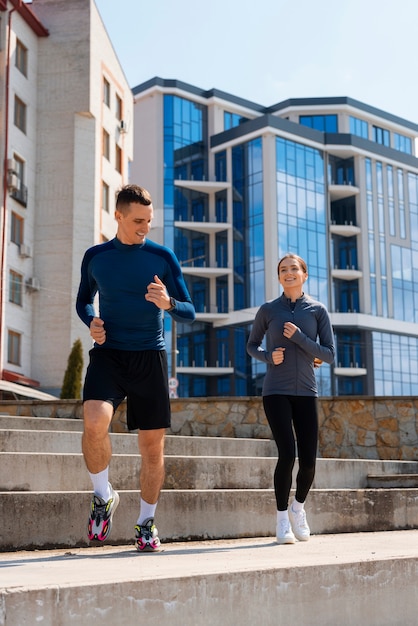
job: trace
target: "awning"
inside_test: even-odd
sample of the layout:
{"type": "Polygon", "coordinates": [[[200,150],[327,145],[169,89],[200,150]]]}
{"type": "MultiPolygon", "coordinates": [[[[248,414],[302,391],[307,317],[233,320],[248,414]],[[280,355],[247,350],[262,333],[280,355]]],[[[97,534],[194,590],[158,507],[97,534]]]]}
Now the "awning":
{"type": "Polygon", "coordinates": [[[12,394],[16,400],[26,398],[26,399],[43,400],[57,400],[58,398],[50,394],[46,393],[25,385],[19,384],[4,380],[0,380],[0,398],[1,396],[1,392],[8,392],[8,394],[12,394]]]}

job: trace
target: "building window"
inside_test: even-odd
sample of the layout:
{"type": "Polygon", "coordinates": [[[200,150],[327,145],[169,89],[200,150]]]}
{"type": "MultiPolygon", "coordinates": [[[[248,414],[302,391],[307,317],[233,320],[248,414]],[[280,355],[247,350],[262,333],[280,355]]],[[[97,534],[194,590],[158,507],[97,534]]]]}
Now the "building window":
{"type": "Polygon", "coordinates": [[[380,127],[374,126],[373,127],[373,138],[375,142],[385,146],[390,147],[390,135],[389,131],[380,127]]]}
{"type": "Polygon", "coordinates": [[[123,119],[123,115],[122,98],[118,95],[120,94],[116,94],[116,117],[119,121],[123,119]]]}
{"type": "Polygon", "coordinates": [[[215,177],[217,181],[227,181],[227,170],[226,151],[224,150],[215,154],[215,177]]]}
{"type": "Polygon", "coordinates": [[[103,101],[109,108],[110,106],[110,85],[109,81],[105,78],[103,78],[103,101]]]}
{"type": "Polygon", "coordinates": [[[121,175],[122,173],[122,150],[116,143],[115,150],[115,168],[121,175]]]}
{"type": "Polygon", "coordinates": [[[300,124],[323,132],[334,133],[338,133],[338,119],[337,115],[313,115],[309,116],[301,115],[299,119],[300,124]]]}
{"type": "Polygon", "coordinates": [[[21,365],[21,334],[14,331],[8,330],[8,363],[16,365],[21,365]]]}
{"type": "Polygon", "coordinates": [[[105,212],[109,213],[109,185],[103,181],[102,182],[102,210],[107,211],[105,212]]]}
{"type": "Polygon", "coordinates": [[[26,124],[27,108],[25,103],[17,96],[15,96],[14,117],[14,123],[22,132],[26,133],[26,124]]]}
{"type": "Polygon", "coordinates": [[[23,242],[23,230],[24,220],[20,216],[13,212],[12,211],[11,218],[11,241],[16,244],[20,246],[23,242]]]}
{"type": "Polygon", "coordinates": [[[235,127],[239,126],[242,123],[248,120],[249,119],[238,114],[233,113],[226,111],[224,111],[224,130],[228,130],[235,127]]]}
{"type": "Polygon", "coordinates": [[[399,134],[398,133],[394,133],[394,148],[399,151],[409,154],[412,154],[412,142],[410,138],[399,134]]]}
{"type": "Polygon", "coordinates": [[[108,160],[110,160],[110,137],[109,133],[105,130],[103,128],[103,156],[108,160]]]}
{"type": "Polygon", "coordinates": [[[18,156],[14,155],[13,161],[13,170],[8,169],[10,195],[21,204],[26,207],[27,203],[28,190],[24,183],[25,173],[25,162],[18,156]]]}
{"type": "Polygon", "coordinates": [[[10,270],[9,277],[9,302],[13,302],[15,304],[22,306],[22,293],[23,277],[20,273],[10,270]]]}
{"type": "Polygon", "coordinates": [[[368,139],[369,128],[368,123],[364,120],[362,120],[353,116],[350,116],[350,134],[358,136],[363,138],[368,139]]]}
{"type": "Polygon", "coordinates": [[[24,76],[27,76],[28,56],[28,50],[19,39],[17,39],[16,46],[16,50],[15,65],[24,76]]]}

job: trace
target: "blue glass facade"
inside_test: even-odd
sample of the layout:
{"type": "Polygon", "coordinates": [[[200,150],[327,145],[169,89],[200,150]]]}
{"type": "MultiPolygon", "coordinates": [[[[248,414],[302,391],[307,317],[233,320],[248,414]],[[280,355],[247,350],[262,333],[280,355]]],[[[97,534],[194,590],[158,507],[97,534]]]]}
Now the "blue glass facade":
{"type": "MultiPolygon", "coordinates": [[[[208,218],[208,203],[206,194],[191,189],[175,186],[174,180],[206,180],[208,173],[207,125],[207,108],[188,99],[172,95],[164,95],[164,243],[174,250],[182,266],[203,267],[207,258],[207,234],[180,228],[174,228],[174,221],[203,221],[208,218]]],[[[193,363],[197,366],[205,367],[207,338],[205,332],[197,325],[177,325],[175,327],[178,354],[177,363],[193,363]]],[[[209,304],[208,280],[203,277],[186,277],[186,282],[197,311],[204,311],[209,304]]],[[[186,375],[179,375],[179,395],[199,395],[205,388],[206,380],[186,375]]],[[[165,331],[168,345],[173,345],[171,316],[165,316],[165,331]]]]}
{"type": "Polygon", "coordinates": [[[329,306],[329,271],[325,174],[324,158],[321,151],[278,137],[276,143],[277,194],[278,199],[277,212],[279,258],[289,251],[298,254],[307,262],[309,272],[308,286],[310,295],[329,306]]]}
{"type": "Polygon", "coordinates": [[[262,140],[259,138],[238,146],[232,149],[232,178],[234,193],[233,205],[234,259],[234,309],[237,310],[253,306],[259,306],[264,300],[264,232],[263,177],[262,140]]]}
{"type": "MultiPolygon", "coordinates": [[[[279,258],[289,252],[298,254],[307,262],[308,270],[307,292],[314,298],[319,300],[329,307],[329,268],[327,226],[325,165],[323,152],[286,139],[276,137],[276,166],[278,242],[279,258]]],[[[331,395],[331,373],[330,366],[323,364],[317,371],[318,388],[320,395],[331,395]]],[[[277,268],[271,268],[274,272],[277,268]]]]}
{"type": "Polygon", "coordinates": [[[415,392],[418,328],[418,164],[412,136],[418,136],[418,126],[347,98],[324,99],[322,114],[319,101],[288,100],[265,110],[244,100],[228,99],[227,94],[203,92],[180,85],[174,95],[171,81],[166,90],[158,83],[155,95],[164,102],[164,151],[162,177],[164,181],[164,242],[176,251],[199,317],[193,325],[177,325],[177,332],[172,334],[170,316],[165,320],[167,347],[176,339],[178,369],[189,370],[178,373],[180,397],[260,394],[265,368],[260,362],[254,363],[246,354],[246,344],[253,314],[263,302],[279,294],[271,280],[279,257],[293,251],[307,260],[309,274],[306,292],[323,302],[331,313],[336,339],[336,363],[331,367],[324,365],[317,371],[320,394],[410,395],[415,392]],[[266,231],[265,221],[276,226],[266,231]]]}
{"type": "Polygon", "coordinates": [[[418,395],[418,339],[414,337],[402,336],[397,334],[372,332],[373,346],[374,376],[375,396],[392,396],[401,395],[414,396],[418,395]]]}

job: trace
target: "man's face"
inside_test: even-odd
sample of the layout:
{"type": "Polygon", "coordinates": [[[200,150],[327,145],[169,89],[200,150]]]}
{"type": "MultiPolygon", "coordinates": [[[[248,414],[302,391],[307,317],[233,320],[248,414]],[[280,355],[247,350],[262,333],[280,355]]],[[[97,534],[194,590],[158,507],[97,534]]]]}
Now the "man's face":
{"type": "Polygon", "coordinates": [[[147,206],[136,203],[130,203],[129,210],[124,213],[116,209],[115,216],[118,225],[117,236],[120,242],[129,245],[143,243],[150,230],[153,217],[153,208],[152,204],[147,206]]]}

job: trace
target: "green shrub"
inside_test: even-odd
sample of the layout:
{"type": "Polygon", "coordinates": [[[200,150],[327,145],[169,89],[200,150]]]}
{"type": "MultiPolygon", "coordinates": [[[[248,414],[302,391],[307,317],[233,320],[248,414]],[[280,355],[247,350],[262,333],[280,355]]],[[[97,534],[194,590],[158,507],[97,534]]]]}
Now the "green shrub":
{"type": "Polygon", "coordinates": [[[60,399],[81,399],[82,380],[83,360],[83,354],[82,343],[80,339],[77,339],[73,345],[69,356],[62,387],[60,395],[60,399]]]}

